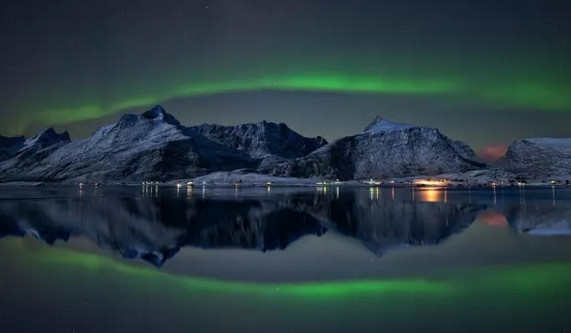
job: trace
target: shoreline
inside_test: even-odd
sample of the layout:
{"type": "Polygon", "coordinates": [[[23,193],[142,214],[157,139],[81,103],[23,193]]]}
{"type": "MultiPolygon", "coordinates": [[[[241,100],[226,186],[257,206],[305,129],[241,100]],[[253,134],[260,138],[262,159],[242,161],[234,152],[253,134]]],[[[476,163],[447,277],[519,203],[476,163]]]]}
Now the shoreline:
{"type": "Polygon", "coordinates": [[[240,188],[295,188],[338,188],[342,187],[347,188],[402,188],[429,189],[456,189],[460,190],[481,189],[488,189],[492,190],[496,189],[555,188],[571,188],[571,185],[567,184],[533,183],[528,183],[524,185],[516,185],[510,184],[493,186],[484,184],[475,184],[471,185],[459,184],[435,185],[420,185],[408,183],[396,183],[369,184],[362,181],[353,180],[338,183],[322,184],[317,184],[314,182],[292,183],[285,182],[281,183],[273,183],[269,184],[252,182],[232,183],[225,183],[221,182],[201,184],[186,185],[175,181],[159,182],[155,184],[148,184],[144,185],[139,182],[109,182],[93,183],[71,182],[0,182],[0,187],[70,187],[76,187],[80,186],[88,188],[107,187],[149,187],[172,188],[200,188],[204,187],[211,188],[229,189],[240,188]]]}

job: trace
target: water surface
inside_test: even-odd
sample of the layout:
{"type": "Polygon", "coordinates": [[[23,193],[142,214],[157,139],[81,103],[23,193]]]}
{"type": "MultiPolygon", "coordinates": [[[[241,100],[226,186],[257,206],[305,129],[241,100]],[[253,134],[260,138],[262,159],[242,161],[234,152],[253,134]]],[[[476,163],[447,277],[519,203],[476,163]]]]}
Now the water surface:
{"type": "Polygon", "coordinates": [[[82,332],[293,331],[501,331],[560,332],[571,328],[571,188],[472,190],[390,188],[249,188],[232,189],[152,187],[44,187],[1,187],[0,192],[0,253],[2,257],[0,280],[0,327],[2,332],[44,331],[55,332],[82,332]]]}

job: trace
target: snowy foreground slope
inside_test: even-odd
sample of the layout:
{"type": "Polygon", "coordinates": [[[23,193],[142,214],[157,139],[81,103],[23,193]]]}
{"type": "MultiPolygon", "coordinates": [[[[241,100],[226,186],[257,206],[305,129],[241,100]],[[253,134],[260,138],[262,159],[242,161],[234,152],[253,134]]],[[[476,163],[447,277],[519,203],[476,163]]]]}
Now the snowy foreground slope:
{"type": "Polygon", "coordinates": [[[18,137],[8,138],[0,136],[0,182],[68,182],[83,181],[106,182],[136,182],[144,180],[168,181],[201,177],[202,181],[267,181],[278,182],[280,176],[286,182],[307,182],[301,179],[336,179],[347,180],[371,178],[401,178],[447,174],[457,178],[470,178],[478,172],[479,179],[514,178],[518,175],[524,177],[548,177],[556,175],[560,178],[571,178],[571,139],[527,139],[514,142],[502,162],[506,169],[490,169],[477,159],[472,149],[464,143],[448,138],[437,129],[390,122],[378,117],[361,133],[328,143],[321,137],[311,138],[303,137],[285,125],[267,122],[229,126],[213,125],[183,126],[159,105],[139,115],[126,114],[116,123],[100,128],[90,137],[72,142],[67,133],[58,134],[50,128],[31,138],[18,137]]]}

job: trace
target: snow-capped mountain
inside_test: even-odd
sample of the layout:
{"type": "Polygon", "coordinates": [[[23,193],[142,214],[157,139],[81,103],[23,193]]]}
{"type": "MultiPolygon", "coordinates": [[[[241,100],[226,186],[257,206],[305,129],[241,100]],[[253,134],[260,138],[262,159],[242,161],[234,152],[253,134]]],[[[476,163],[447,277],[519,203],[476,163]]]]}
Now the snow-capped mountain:
{"type": "Polygon", "coordinates": [[[213,171],[224,171],[247,168],[256,169],[264,159],[297,157],[304,155],[325,142],[320,138],[312,139],[301,136],[284,125],[265,122],[228,127],[213,125],[205,125],[188,128],[182,125],[159,105],[139,115],[129,114],[122,116],[118,122],[101,128],[88,138],[71,142],[67,133],[58,135],[50,129],[30,139],[4,138],[0,142],[5,159],[0,161],[0,180],[9,181],[80,181],[138,181],[146,179],[163,180],[190,178],[206,174],[213,171]],[[50,147],[49,154],[41,150],[50,147]]]}
{"type": "Polygon", "coordinates": [[[67,132],[59,134],[55,132],[51,127],[43,130],[33,137],[26,139],[22,137],[18,137],[6,140],[9,144],[3,147],[7,147],[6,152],[6,159],[0,159],[0,178],[6,178],[10,179],[12,177],[24,180],[26,179],[26,171],[35,167],[43,160],[52,155],[55,151],[71,142],[70,138],[67,132]]]}
{"type": "Polygon", "coordinates": [[[548,178],[552,178],[556,179],[563,178],[567,179],[571,177],[571,138],[529,138],[514,141],[508,148],[504,158],[498,163],[507,170],[526,178],[538,180],[548,178]]]}
{"type": "Polygon", "coordinates": [[[279,124],[270,122],[263,121],[258,123],[250,123],[233,126],[226,126],[211,124],[205,124],[191,128],[211,140],[230,148],[247,154],[253,158],[266,158],[270,156],[274,156],[288,159],[293,158],[301,157],[306,155],[327,143],[327,141],[321,137],[311,138],[304,137],[292,130],[284,123],[279,124]]]}
{"type": "Polygon", "coordinates": [[[253,162],[248,156],[232,150],[196,134],[184,127],[161,107],[157,106],[140,115],[126,114],[116,123],[99,129],[90,137],[64,145],[28,168],[20,168],[17,173],[8,172],[3,165],[11,160],[0,163],[0,177],[9,180],[46,180],[50,181],[81,180],[103,181],[110,180],[139,180],[152,178],[161,180],[179,178],[192,177],[206,173],[212,168],[233,169],[253,166],[253,162]]]}
{"type": "Polygon", "coordinates": [[[43,130],[36,135],[30,138],[26,138],[22,136],[16,137],[6,137],[0,136],[0,161],[6,160],[22,154],[31,154],[53,146],[65,144],[71,142],[70,138],[67,132],[64,132],[60,134],[56,133],[51,127],[43,130]]]}
{"type": "Polygon", "coordinates": [[[464,143],[452,140],[444,135],[437,129],[390,122],[378,116],[361,134],[345,137],[324,146],[304,157],[299,158],[294,161],[279,162],[264,169],[269,174],[300,177],[318,176],[345,179],[400,177],[419,175],[436,175],[445,173],[462,172],[486,167],[476,159],[473,151],[464,143]]]}

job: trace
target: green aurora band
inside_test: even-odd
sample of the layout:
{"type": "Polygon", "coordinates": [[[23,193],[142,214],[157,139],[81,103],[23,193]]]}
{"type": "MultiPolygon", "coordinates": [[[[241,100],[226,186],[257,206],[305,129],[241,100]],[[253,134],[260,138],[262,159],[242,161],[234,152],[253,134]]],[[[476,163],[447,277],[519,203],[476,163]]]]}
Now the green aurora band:
{"type": "MultiPolygon", "coordinates": [[[[565,293],[571,292],[571,263],[558,263],[522,264],[507,266],[490,266],[461,271],[463,279],[439,278],[423,279],[414,277],[387,278],[358,280],[284,283],[266,283],[212,279],[170,274],[154,269],[135,264],[129,264],[106,257],[62,248],[43,248],[41,252],[27,250],[21,241],[14,240],[3,245],[9,252],[16,251],[18,257],[24,255],[28,264],[40,264],[51,270],[57,267],[65,270],[74,269],[89,271],[109,271],[125,276],[125,281],[136,277],[150,280],[154,282],[167,283],[183,288],[189,292],[224,293],[242,293],[254,295],[275,295],[308,298],[335,298],[359,295],[380,296],[384,294],[411,295],[424,295],[428,297],[436,297],[444,295],[461,297],[462,294],[482,289],[487,292],[511,290],[523,295],[532,295],[546,291],[554,291],[565,293]]],[[[459,271],[453,271],[455,277],[459,271]]]]}
{"type": "MultiPolygon", "coordinates": [[[[511,78],[511,80],[470,79],[456,75],[438,77],[434,75],[425,75],[421,78],[405,77],[392,74],[374,75],[349,74],[338,72],[325,72],[312,74],[291,74],[260,76],[237,80],[232,79],[206,80],[172,84],[157,84],[161,87],[147,87],[145,94],[139,94],[135,91],[131,94],[126,94],[129,98],[108,97],[101,103],[71,103],[48,107],[26,107],[33,115],[34,122],[38,124],[61,125],[77,121],[95,119],[131,108],[141,108],[175,99],[230,93],[267,90],[282,91],[320,92],[344,94],[364,94],[418,96],[436,96],[460,104],[475,104],[496,108],[506,108],[529,109],[549,111],[571,111],[571,86],[566,83],[547,79],[535,80],[511,78]]],[[[28,119],[23,119],[19,116],[14,116],[11,122],[14,126],[8,130],[14,133],[22,133],[30,124],[28,119]]]]}

